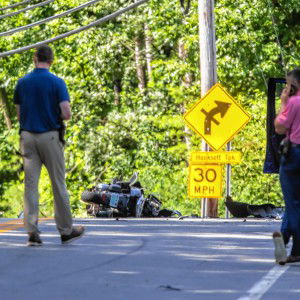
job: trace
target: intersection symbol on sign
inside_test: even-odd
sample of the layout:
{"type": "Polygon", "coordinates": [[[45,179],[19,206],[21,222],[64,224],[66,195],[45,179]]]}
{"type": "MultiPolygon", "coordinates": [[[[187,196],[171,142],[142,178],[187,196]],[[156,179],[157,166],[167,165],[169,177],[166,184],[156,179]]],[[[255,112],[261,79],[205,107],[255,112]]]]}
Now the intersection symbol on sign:
{"type": "Polygon", "coordinates": [[[184,114],[184,119],[190,128],[203,138],[210,147],[214,150],[218,150],[233,138],[233,136],[239,132],[246,124],[250,119],[250,115],[246,112],[243,109],[233,98],[230,94],[229,95],[220,84],[215,84],[208,92],[205,96],[195,103],[191,109],[184,114]]]}
{"type": "Polygon", "coordinates": [[[220,125],[220,122],[215,119],[214,116],[218,114],[220,114],[221,118],[223,118],[231,104],[232,103],[228,103],[219,101],[215,101],[215,102],[217,106],[212,109],[208,112],[207,112],[203,109],[201,109],[201,112],[205,114],[206,117],[204,123],[204,128],[205,134],[210,135],[211,133],[211,124],[213,121],[216,125],[220,125]]]}

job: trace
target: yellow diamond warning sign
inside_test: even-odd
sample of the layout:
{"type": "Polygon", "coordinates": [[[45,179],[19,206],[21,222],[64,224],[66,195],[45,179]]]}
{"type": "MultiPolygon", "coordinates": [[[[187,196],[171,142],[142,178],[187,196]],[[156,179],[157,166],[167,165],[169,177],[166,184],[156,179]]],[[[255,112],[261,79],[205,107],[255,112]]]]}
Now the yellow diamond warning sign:
{"type": "Polygon", "coordinates": [[[222,198],[222,165],[193,165],[195,164],[189,166],[189,174],[188,191],[188,195],[193,198],[222,198]]]}
{"type": "Polygon", "coordinates": [[[233,136],[239,132],[246,124],[250,119],[250,115],[246,112],[243,109],[225,90],[220,84],[215,84],[205,96],[195,103],[193,107],[184,115],[184,119],[191,129],[201,136],[212,149],[218,150],[233,138],[233,136]]]}

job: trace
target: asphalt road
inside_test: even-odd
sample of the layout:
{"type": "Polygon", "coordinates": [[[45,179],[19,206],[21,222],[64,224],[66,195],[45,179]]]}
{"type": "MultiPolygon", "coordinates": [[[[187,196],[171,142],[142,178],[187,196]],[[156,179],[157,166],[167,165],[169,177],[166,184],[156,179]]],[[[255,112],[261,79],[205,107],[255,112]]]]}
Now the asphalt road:
{"type": "Polygon", "coordinates": [[[280,221],[249,219],[245,222],[241,220],[201,219],[187,219],[183,220],[171,219],[77,219],[76,223],[86,225],[86,233],[84,237],[68,245],[61,245],[59,236],[52,219],[41,220],[40,226],[41,234],[44,243],[42,247],[26,247],[27,236],[21,224],[17,224],[19,220],[0,219],[0,299],[6,300],[49,299],[107,299],[111,300],[128,299],[220,299],[224,300],[235,299],[242,300],[275,299],[300,299],[300,264],[277,266],[274,263],[271,233],[279,228],[280,221]]]}

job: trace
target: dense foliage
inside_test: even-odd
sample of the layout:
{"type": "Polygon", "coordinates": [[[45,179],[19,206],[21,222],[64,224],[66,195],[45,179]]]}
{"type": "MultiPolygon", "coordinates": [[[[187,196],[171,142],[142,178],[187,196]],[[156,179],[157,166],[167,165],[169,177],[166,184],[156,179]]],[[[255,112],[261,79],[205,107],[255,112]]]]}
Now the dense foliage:
{"type": "MultiPolygon", "coordinates": [[[[184,126],[182,115],[200,96],[199,50],[197,1],[191,1],[189,11],[182,9],[181,4],[188,6],[188,1],[170,0],[150,0],[148,3],[109,22],[54,43],[56,59],[51,71],[66,80],[72,99],[73,118],[68,124],[66,140],[67,182],[74,214],[84,216],[84,205],[79,201],[81,192],[96,182],[110,181],[115,176],[127,178],[135,171],[139,171],[142,184],[161,198],[165,207],[175,208],[187,214],[200,213],[199,200],[187,198],[188,153],[192,149],[200,149],[202,140],[184,126]]],[[[243,162],[232,169],[232,195],[234,199],[251,203],[271,202],[279,205],[283,204],[277,176],[262,174],[262,168],[265,152],[266,83],[268,77],[284,76],[285,68],[290,69],[299,64],[300,45],[298,35],[300,24],[300,8],[296,0],[285,1],[281,0],[215,0],[218,75],[219,81],[252,116],[252,120],[241,133],[233,139],[233,148],[242,152],[243,162]]],[[[12,98],[17,79],[33,69],[31,50],[23,53],[0,59],[0,88],[1,92],[0,125],[0,212],[5,216],[17,216],[22,209],[23,177],[21,158],[17,155],[18,145],[18,126],[12,98]]],[[[113,1],[104,0],[90,7],[57,20],[8,36],[0,37],[0,53],[53,37],[62,33],[87,24],[131,3],[125,0],[113,1]]],[[[82,4],[83,0],[60,0],[43,7],[0,20],[0,32],[42,19],[82,4]]],[[[53,210],[51,190],[47,172],[43,170],[40,185],[41,214],[51,215],[53,210]]],[[[2,7],[11,4],[11,0],[1,0],[2,7]]]]}

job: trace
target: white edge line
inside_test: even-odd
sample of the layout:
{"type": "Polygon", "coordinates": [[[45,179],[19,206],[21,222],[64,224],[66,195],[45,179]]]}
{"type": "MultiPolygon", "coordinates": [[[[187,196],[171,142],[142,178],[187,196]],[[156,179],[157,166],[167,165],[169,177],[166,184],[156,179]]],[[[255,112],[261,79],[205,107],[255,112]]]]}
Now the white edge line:
{"type": "Polygon", "coordinates": [[[238,298],[238,300],[259,300],[272,286],[280,277],[283,274],[287,271],[289,267],[288,265],[282,266],[276,265],[258,282],[250,289],[247,292],[248,295],[238,298]]]}

